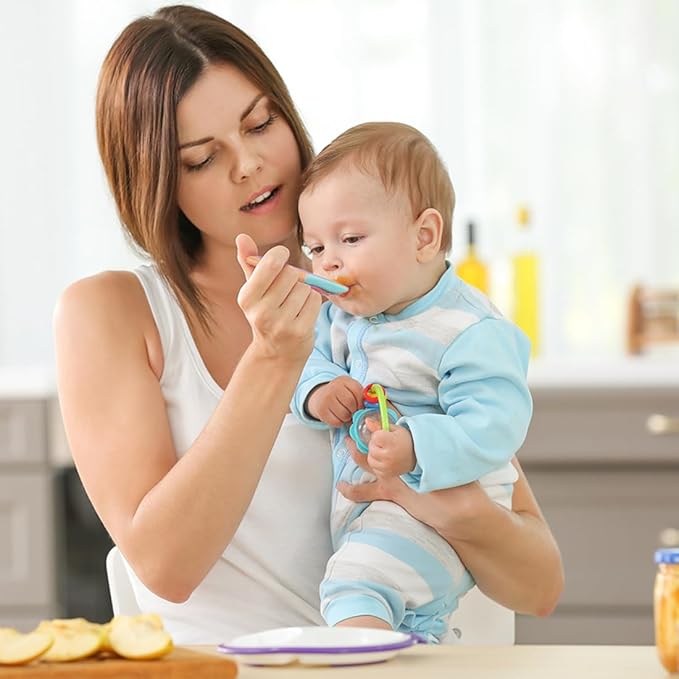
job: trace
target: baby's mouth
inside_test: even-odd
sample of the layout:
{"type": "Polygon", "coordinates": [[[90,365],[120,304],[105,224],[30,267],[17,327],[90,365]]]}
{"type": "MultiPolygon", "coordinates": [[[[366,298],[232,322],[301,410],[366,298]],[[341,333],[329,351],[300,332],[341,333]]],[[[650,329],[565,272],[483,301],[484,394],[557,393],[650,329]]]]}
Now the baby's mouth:
{"type": "Polygon", "coordinates": [[[348,288],[346,292],[336,295],[337,297],[341,298],[345,298],[350,297],[352,293],[357,282],[354,278],[346,275],[337,275],[333,276],[333,280],[338,283],[347,287],[348,288]]]}

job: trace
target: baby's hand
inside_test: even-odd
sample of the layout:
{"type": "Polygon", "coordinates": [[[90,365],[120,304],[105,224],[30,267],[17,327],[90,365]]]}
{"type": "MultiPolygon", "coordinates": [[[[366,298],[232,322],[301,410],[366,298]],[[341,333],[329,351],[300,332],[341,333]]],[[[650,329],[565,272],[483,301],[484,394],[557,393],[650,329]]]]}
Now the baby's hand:
{"type": "Polygon", "coordinates": [[[351,421],[354,412],[363,407],[363,387],[359,382],[348,376],[342,376],[314,389],[309,396],[306,402],[306,411],[313,417],[331,426],[337,427],[344,423],[351,421]]]}
{"type": "Polygon", "coordinates": [[[373,471],[378,478],[384,478],[398,476],[412,471],[417,464],[412,437],[409,429],[391,424],[389,431],[382,430],[377,422],[373,420],[367,420],[366,425],[372,432],[368,446],[368,462],[373,471]]]}

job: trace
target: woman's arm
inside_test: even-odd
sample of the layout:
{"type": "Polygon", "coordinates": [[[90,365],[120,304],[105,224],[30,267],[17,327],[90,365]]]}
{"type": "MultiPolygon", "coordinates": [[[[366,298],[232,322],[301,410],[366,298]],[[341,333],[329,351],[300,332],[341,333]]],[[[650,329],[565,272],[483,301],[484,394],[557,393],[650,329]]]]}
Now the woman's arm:
{"type": "MultiPolygon", "coordinates": [[[[342,484],[337,488],[350,500],[361,502],[383,499],[394,501],[419,520],[431,526],[451,544],[472,574],[481,590],[499,603],[518,612],[541,616],[549,615],[555,607],[563,589],[564,577],[560,552],[518,461],[515,457],[512,461],[520,476],[514,487],[511,512],[492,501],[477,482],[424,494],[419,494],[409,488],[398,477],[354,486],[342,484]]],[[[352,444],[348,443],[356,463],[366,469],[366,457],[356,452],[352,444]]]]}
{"type": "Polygon", "coordinates": [[[549,615],[555,608],[564,586],[563,566],[558,546],[540,509],[518,460],[512,460],[520,476],[514,487],[511,511],[490,500],[478,483],[472,485],[477,497],[469,503],[469,509],[463,522],[455,520],[441,524],[441,534],[454,548],[474,577],[480,589],[491,598],[505,606],[521,613],[543,616],[549,615]]]}
{"type": "Polygon", "coordinates": [[[178,461],[158,379],[146,339],[152,319],[142,290],[132,274],[108,273],[78,282],[64,292],[55,313],[55,327],[59,396],[71,451],[86,490],[103,523],[142,581],[159,596],[176,602],[184,601],[201,581],[229,543],[249,505],[287,409],[294,387],[312,345],[314,320],[320,304],[320,297],[310,298],[307,285],[291,293],[297,282],[283,268],[283,258],[271,252],[263,259],[241,294],[241,303],[252,322],[254,339],[241,359],[214,413],[206,413],[207,424],[191,446],[178,461]]]}

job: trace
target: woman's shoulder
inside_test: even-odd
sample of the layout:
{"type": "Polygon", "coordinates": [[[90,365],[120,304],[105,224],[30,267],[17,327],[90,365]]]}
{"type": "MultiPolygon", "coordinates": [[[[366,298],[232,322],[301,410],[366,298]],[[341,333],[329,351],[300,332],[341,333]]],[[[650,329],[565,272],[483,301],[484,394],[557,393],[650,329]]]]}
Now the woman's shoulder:
{"type": "Polygon", "coordinates": [[[164,362],[160,337],[144,290],[137,276],[129,271],[105,271],[71,283],[61,294],[54,311],[54,334],[58,356],[77,354],[82,360],[96,361],[107,355],[111,361],[114,355],[141,355],[157,376],[162,375],[164,362]],[[138,354],[140,345],[144,349],[138,354]]]}
{"type": "Polygon", "coordinates": [[[134,273],[127,271],[106,271],[75,281],[66,288],[59,297],[55,311],[55,319],[64,318],[75,320],[82,316],[88,319],[90,323],[100,320],[109,323],[113,322],[124,316],[128,327],[150,313],[142,287],[134,273]]]}
{"type": "Polygon", "coordinates": [[[143,287],[135,274],[128,271],[106,271],[76,281],[68,286],[59,297],[54,313],[54,331],[58,350],[97,351],[121,349],[123,345],[137,345],[141,341],[145,342],[147,359],[157,374],[162,373],[162,352],[157,328],[143,287]]]}

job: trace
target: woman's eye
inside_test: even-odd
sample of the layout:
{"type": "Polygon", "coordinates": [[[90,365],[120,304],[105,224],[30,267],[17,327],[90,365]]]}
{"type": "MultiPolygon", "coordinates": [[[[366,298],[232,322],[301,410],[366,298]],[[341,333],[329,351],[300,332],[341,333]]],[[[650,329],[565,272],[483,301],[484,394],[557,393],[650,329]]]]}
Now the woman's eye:
{"type": "Polygon", "coordinates": [[[194,172],[199,171],[204,168],[211,163],[214,158],[214,153],[213,155],[208,156],[205,160],[197,164],[187,164],[186,167],[188,172],[194,172]]]}
{"type": "Polygon", "coordinates": [[[276,114],[271,113],[267,119],[262,123],[253,127],[250,131],[256,134],[262,132],[273,123],[277,116],[276,114]]]}

